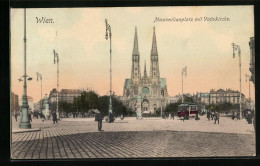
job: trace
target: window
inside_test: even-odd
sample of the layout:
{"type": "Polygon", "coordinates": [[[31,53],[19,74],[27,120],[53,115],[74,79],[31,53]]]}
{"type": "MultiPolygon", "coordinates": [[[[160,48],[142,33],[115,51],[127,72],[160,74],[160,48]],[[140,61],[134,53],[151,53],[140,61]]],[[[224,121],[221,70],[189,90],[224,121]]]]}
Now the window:
{"type": "Polygon", "coordinates": [[[239,98],[237,98],[237,103],[239,103],[239,98]]]}
{"type": "Polygon", "coordinates": [[[233,97],[233,103],[235,103],[235,97],[233,97]]]}

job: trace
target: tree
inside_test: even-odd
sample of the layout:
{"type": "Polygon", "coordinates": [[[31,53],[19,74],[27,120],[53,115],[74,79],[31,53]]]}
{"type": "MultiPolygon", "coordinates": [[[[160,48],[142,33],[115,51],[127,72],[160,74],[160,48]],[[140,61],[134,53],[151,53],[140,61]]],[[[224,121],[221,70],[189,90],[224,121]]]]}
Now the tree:
{"type": "Polygon", "coordinates": [[[178,111],[178,107],[181,103],[182,102],[178,102],[176,103],[172,103],[168,105],[167,106],[165,110],[165,112],[172,113],[177,113],[178,111]]]}

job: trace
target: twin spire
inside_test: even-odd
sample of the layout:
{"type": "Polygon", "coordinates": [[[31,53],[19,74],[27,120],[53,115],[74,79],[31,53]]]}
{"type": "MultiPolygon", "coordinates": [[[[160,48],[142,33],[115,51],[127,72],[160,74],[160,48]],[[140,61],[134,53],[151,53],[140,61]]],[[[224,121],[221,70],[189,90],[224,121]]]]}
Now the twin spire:
{"type": "MultiPolygon", "coordinates": [[[[156,36],[155,31],[155,27],[154,25],[153,32],[153,37],[152,44],[151,55],[158,55],[157,48],[156,36]]],[[[135,27],[135,34],[134,41],[133,54],[137,55],[138,53],[139,55],[138,42],[137,31],[137,27],[135,27]]]]}
{"type": "MultiPolygon", "coordinates": [[[[156,37],[155,31],[155,27],[154,25],[153,32],[153,38],[152,43],[151,56],[158,56],[157,48],[156,37]]],[[[138,41],[137,31],[137,27],[135,27],[135,31],[134,42],[133,52],[133,56],[135,55],[139,56],[138,41]]],[[[147,76],[146,63],[145,61],[144,68],[144,76],[147,76]]],[[[132,71],[133,73],[133,68],[132,71]]]]}

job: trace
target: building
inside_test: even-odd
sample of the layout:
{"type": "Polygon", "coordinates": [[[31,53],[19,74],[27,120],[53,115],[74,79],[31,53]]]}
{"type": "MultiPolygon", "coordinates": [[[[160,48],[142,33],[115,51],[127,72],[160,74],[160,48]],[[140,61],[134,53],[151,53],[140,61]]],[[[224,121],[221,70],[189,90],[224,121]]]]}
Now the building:
{"type": "MultiPolygon", "coordinates": [[[[34,107],[33,98],[29,96],[27,96],[28,106],[29,106],[28,111],[33,112],[34,112],[34,107]]],[[[23,100],[21,97],[19,100],[19,106],[21,107],[22,106],[22,102],[23,100]]]]}
{"type": "Polygon", "coordinates": [[[20,110],[19,103],[18,99],[19,99],[18,95],[14,94],[16,93],[11,92],[11,113],[14,114],[15,112],[19,112],[20,110]]]}
{"type": "Polygon", "coordinates": [[[250,66],[249,71],[251,72],[251,76],[250,81],[252,81],[255,85],[255,38],[253,37],[251,37],[249,42],[250,52],[250,66]]]}
{"type": "MultiPolygon", "coordinates": [[[[238,106],[240,102],[239,100],[240,96],[240,92],[238,91],[236,91],[229,89],[226,90],[220,89],[216,91],[212,89],[210,92],[210,103],[213,104],[223,103],[226,102],[237,105],[238,103],[238,106]]],[[[242,92],[241,94],[241,100],[242,104],[245,103],[245,96],[242,92]]]]}
{"type": "Polygon", "coordinates": [[[210,103],[210,94],[208,93],[197,93],[197,97],[196,95],[197,99],[197,103],[198,102],[202,104],[209,105],[210,103]]]}
{"type": "Polygon", "coordinates": [[[181,100],[182,96],[183,95],[178,94],[180,95],[172,96],[168,96],[168,102],[169,104],[174,103],[176,103],[181,100]]]}
{"type": "Polygon", "coordinates": [[[123,89],[123,95],[121,98],[122,102],[128,107],[129,107],[133,110],[136,110],[136,105],[138,96],[142,98],[141,105],[141,109],[142,113],[154,113],[157,109],[162,107],[163,109],[166,107],[168,100],[168,94],[167,89],[166,78],[160,78],[159,63],[159,58],[157,48],[155,29],[154,26],[153,34],[152,45],[150,57],[150,75],[148,75],[146,67],[146,62],[144,65],[144,69],[143,76],[141,76],[140,61],[140,57],[138,45],[137,28],[135,28],[134,45],[132,55],[131,78],[126,78],[123,89]]]}
{"type": "MultiPolygon", "coordinates": [[[[59,101],[63,101],[65,102],[72,103],[75,97],[79,97],[83,91],[84,90],[72,89],[62,89],[59,93],[58,95],[59,101]]],[[[49,100],[52,103],[57,102],[57,91],[54,87],[54,89],[50,91],[49,100]]]]}

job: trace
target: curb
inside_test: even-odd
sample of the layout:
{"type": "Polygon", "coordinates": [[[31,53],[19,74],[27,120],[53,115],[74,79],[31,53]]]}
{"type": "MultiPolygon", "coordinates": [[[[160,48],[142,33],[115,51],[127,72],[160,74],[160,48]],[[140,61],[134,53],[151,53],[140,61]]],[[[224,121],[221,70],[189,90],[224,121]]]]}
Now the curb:
{"type": "Polygon", "coordinates": [[[34,129],[24,129],[12,130],[12,134],[19,133],[32,132],[41,131],[41,129],[40,128],[36,128],[34,129]]]}

